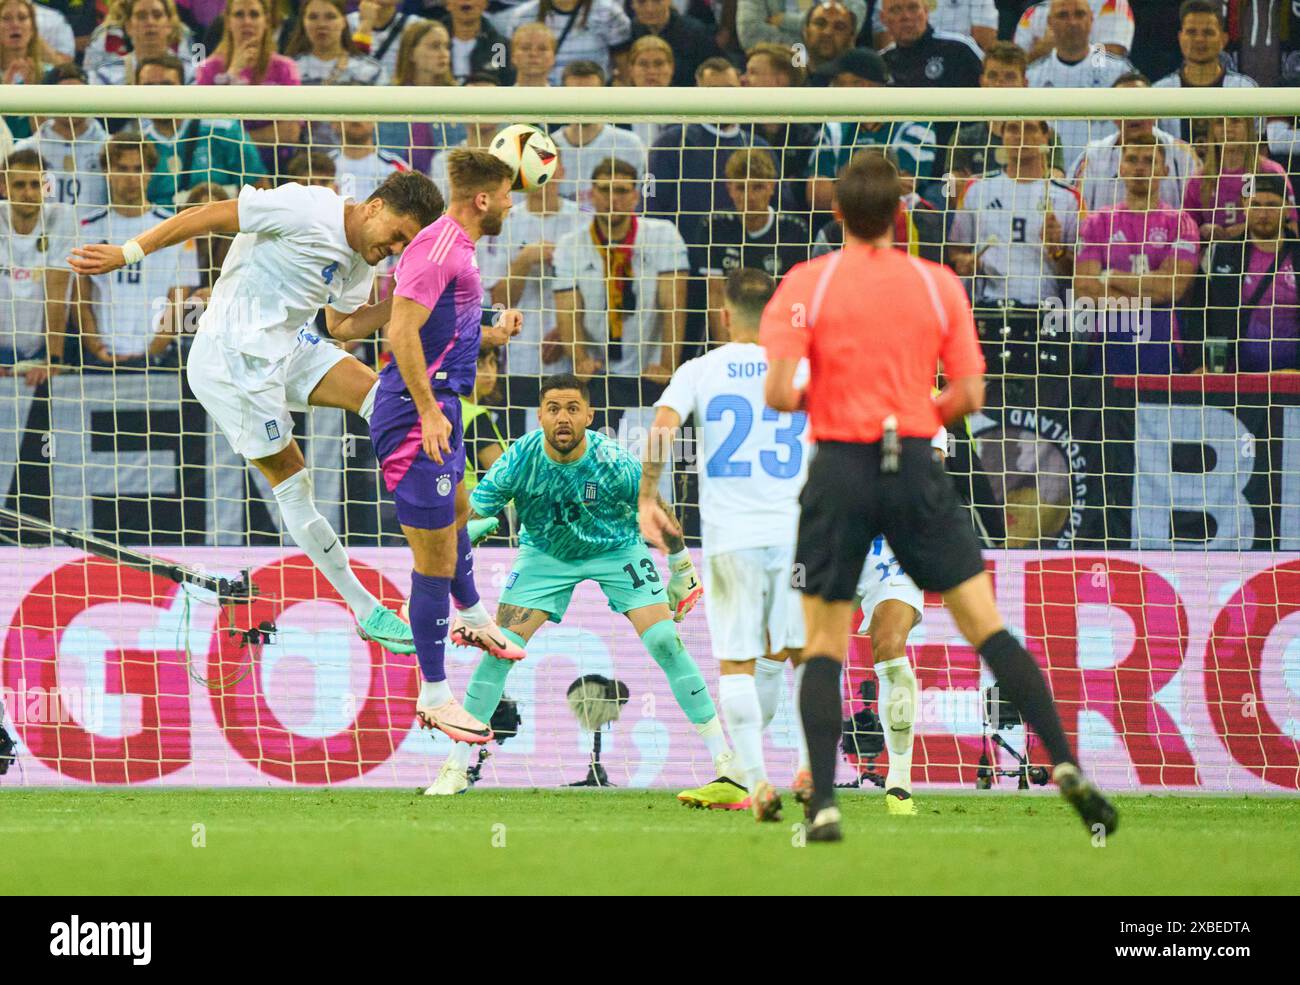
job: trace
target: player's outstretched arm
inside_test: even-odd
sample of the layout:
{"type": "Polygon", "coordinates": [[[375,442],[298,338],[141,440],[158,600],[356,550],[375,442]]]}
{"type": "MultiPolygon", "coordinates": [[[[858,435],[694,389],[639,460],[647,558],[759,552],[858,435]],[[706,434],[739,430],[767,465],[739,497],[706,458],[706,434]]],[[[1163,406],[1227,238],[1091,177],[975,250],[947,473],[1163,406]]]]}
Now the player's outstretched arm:
{"type": "Polygon", "coordinates": [[[235,234],[240,231],[237,198],[227,201],[210,203],[185,210],[157,224],[140,236],[121,245],[109,244],[92,244],[75,247],[67,260],[76,274],[91,275],[108,273],[157,251],[209,233],[235,234]],[[133,245],[141,251],[138,256],[128,257],[125,250],[133,245]]]}
{"type": "Polygon", "coordinates": [[[670,506],[656,493],[656,507],[669,521],[663,532],[663,545],[666,550],[670,573],[670,578],[667,590],[667,598],[675,622],[681,622],[703,595],[703,588],[686,546],[683,533],[673,514],[670,506]]]}

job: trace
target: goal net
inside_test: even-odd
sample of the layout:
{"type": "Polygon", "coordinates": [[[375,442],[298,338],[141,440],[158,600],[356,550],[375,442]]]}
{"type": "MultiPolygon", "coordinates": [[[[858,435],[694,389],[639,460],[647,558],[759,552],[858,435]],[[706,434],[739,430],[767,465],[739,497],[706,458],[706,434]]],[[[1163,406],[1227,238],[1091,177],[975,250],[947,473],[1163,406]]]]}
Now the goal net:
{"type": "MultiPolygon", "coordinates": [[[[288,89],[8,87],[9,125],[20,138],[5,162],[0,218],[0,660],[4,727],[17,741],[15,762],[0,783],[429,784],[449,746],[415,727],[416,662],[358,640],[348,610],[284,532],[268,483],[236,454],[191,393],[184,370],[195,328],[231,241],[215,234],[165,250],[110,275],[77,279],[64,259],[76,243],[125,242],[175,210],[292,180],[324,184],[361,200],[393,170],[420,169],[446,190],[446,149],[482,145],[508,121],[551,129],[563,168],[552,187],[517,197],[502,232],[477,244],[486,308],[520,308],[525,328],[505,349],[485,351],[465,413],[471,477],[533,427],[541,378],[577,368],[592,375],[597,426],[640,455],[667,372],[727,336],[721,305],[726,275],[749,266],[778,279],[793,265],[842,245],[832,208],[835,175],[855,153],[885,153],[897,163],[908,188],[895,232],[898,248],[955,268],[970,289],[988,372],[988,406],[949,436],[946,466],[984,543],[1001,610],[1043,667],[1084,761],[1113,789],[1293,791],[1300,787],[1300,249],[1291,173],[1297,102],[1292,90],[697,90],[288,89]]],[[[542,628],[505,686],[520,722],[501,714],[480,783],[558,785],[584,780],[594,750],[567,697],[587,674],[624,684],[600,735],[600,764],[617,786],[687,786],[712,779],[712,762],[631,628],[589,582],[578,589],[562,624],[542,628]]],[[[914,775],[919,784],[1012,786],[1045,754],[982,690],[992,683],[933,595],[907,644],[920,684],[914,775]]],[[[362,420],[337,410],[303,409],[293,419],[321,512],[341,535],[364,584],[395,608],[408,595],[411,565],[362,420]]],[[[866,783],[888,763],[874,706],[870,643],[856,636],[844,678],[846,745],[839,780],[866,783]]],[[[697,422],[687,421],[662,484],[699,553],[697,422]]],[[[518,535],[510,516],[476,555],[477,586],[491,609],[511,572],[518,535]]],[[[790,669],[765,743],[770,773],[784,783],[798,755],[790,669]]],[[[704,607],[681,624],[682,639],[713,685],[717,669],[704,607]]],[[[460,694],[480,652],[450,648],[450,681],[460,694]]],[[[347,348],[374,369],[390,358],[383,333],[347,348]]],[[[392,264],[382,264],[375,296],[391,292],[392,264]]]]}

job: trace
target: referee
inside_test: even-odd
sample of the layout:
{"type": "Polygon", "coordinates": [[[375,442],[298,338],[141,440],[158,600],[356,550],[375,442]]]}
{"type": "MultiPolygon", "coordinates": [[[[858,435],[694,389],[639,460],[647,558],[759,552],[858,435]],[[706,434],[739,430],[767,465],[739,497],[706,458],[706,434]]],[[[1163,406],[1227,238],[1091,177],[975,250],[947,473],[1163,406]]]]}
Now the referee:
{"type": "Polygon", "coordinates": [[[1116,810],[1080,771],[1044,678],[1031,655],[1003,626],[973,528],[961,508],[944,469],[930,454],[930,440],[941,424],[952,427],[984,404],[983,363],[968,300],[954,272],[893,248],[893,230],[900,197],[897,171],[882,155],[861,154],[852,159],[835,186],[834,214],[844,225],[844,248],[791,269],[764,311],[759,338],[770,361],[765,386],[767,404],[779,411],[807,410],[816,451],[803,492],[796,556],[796,587],[802,587],[806,629],[805,662],[799,700],[813,779],[808,839],[833,842],[841,837],[833,783],[841,725],[840,671],[847,652],[857,581],[872,540],[883,532],[905,572],[923,589],[941,592],[959,629],[993,671],[1003,699],[1014,705],[1044,743],[1055,765],[1054,781],[1091,830],[1115,830],[1116,810]],[[805,357],[811,368],[806,388],[794,388],[795,369],[805,357]],[[941,363],[947,385],[937,398],[930,395],[941,363]]]}

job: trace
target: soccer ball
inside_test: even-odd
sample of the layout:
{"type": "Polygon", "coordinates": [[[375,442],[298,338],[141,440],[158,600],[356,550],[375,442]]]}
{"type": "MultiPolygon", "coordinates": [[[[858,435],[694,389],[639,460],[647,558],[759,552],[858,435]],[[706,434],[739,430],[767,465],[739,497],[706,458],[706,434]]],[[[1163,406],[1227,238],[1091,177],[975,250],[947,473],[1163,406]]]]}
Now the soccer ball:
{"type": "Polygon", "coordinates": [[[505,128],[492,138],[489,149],[492,154],[512,167],[516,173],[512,187],[513,191],[528,191],[541,187],[553,177],[558,165],[558,152],[554,143],[546,133],[533,126],[524,124],[515,124],[505,128]]]}

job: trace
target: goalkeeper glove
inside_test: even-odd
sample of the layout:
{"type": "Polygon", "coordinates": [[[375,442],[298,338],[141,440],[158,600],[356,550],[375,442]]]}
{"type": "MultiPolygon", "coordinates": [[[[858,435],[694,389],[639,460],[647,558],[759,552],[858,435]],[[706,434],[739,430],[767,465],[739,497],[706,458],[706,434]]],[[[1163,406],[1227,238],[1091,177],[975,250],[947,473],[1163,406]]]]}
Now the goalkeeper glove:
{"type": "Polygon", "coordinates": [[[670,572],[670,579],[667,591],[669,604],[673,611],[673,620],[680,623],[703,595],[703,589],[688,551],[684,550],[668,557],[670,572]]]}
{"type": "Polygon", "coordinates": [[[466,525],[468,534],[472,545],[477,545],[496,531],[500,522],[498,517],[469,520],[466,525]]]}

